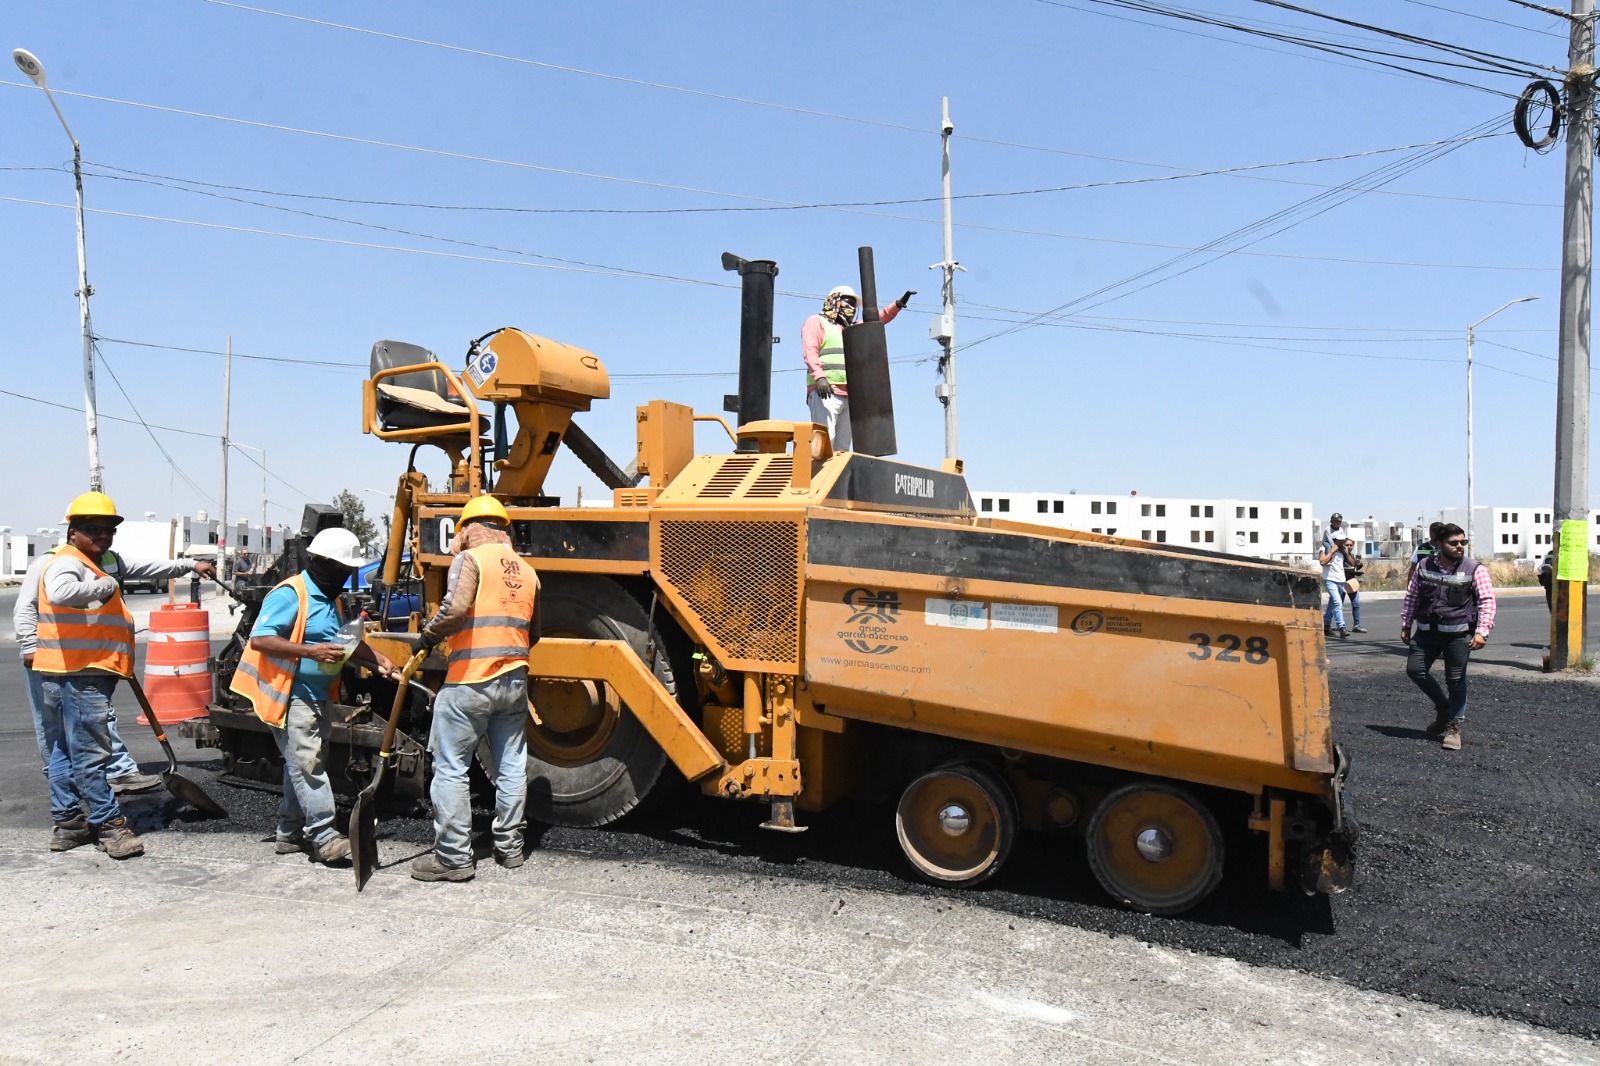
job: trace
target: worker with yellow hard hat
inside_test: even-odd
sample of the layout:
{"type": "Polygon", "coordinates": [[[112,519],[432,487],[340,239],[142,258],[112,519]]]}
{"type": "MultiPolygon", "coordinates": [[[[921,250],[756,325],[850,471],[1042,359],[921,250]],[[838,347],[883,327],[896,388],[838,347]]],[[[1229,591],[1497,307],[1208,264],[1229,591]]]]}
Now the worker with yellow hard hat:
{"type": "Polygon", "coordinates": [[[473,878],[476,866],[471,843],[471,804],[468,773],[474,753],[486,738],[489,766],[496,792],[492,850],[499,865],[515,869],[525,862],[527,667],[529,650],[539,639],[538,576],[511,546],[509,514],[499,500],[485,494],[471,499],[461,511],[446,588],[438,609],[421,630],[425,648],[448,640],[447,675],[435,703],[430,747],[434,761],[430,797],[434,810],[435,850],[413,862],[412,877],[424,881],[464,881],[473,878]]]}
{"type": "Polygon", "coordinates": [[[111,550],[117,526],[123,521],[110,497],[96,491],[80,495],[67,506],[67,542],[55,550],[41,575],[32,669],[41,676],[40,746],[48,751],[47,771],[54,828],[49,848],[61,852],[93,841],[112,858],[121,859],[143,854],[143,844],[128,826],[108,777],[113,755],[111,696],[118,680],[134,676],[134,623],[121,594],[122,582],[129,580],[167,580],[194,572],[210,578],[216,571],[210,562],[185,560],[126,561],[111,550]]]}
{"type": "Polygon", "coordinates": [[[348,863],[351,853],[348,838],[337,831],[335,798],[326,762],[332,730],[329,705],[335,697],[338,678],[346,661],[360,662],[388,675],[394,665],[360,637],[360,625],[346,631],[340,596],[350,578],[363,562],[357,535],[341,527],[319,531],[305,548],[309,559],[306,569],[276,585],[265,597],[229,689],[248,700],[268,729],[284,761],[283,785],[274,840],[276,854],[309,853],[313,860],[327,865],[348,863]]]}

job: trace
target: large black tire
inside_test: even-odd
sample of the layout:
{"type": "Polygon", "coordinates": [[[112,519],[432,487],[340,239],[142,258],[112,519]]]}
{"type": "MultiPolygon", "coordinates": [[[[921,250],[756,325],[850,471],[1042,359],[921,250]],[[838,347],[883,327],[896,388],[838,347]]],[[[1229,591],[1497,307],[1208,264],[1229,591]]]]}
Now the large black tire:
{"type": "MultiPolygon", "coordinates": [[[[553,825],[587,827],[608,824],[666,796],[680,780],[664,752],[627,707],[602,685],[587,686],[601,708],[593,719],[544,713],[545,725],[529,724],[529,818],[553,825]]],[[[554,574],[544,577],[541,593],[543,635],[626,641],[646,663],[650,663],[649,612],[625,589],[610,578],[554,574]]],[[[676,698],[680,682],[657,619],[653,673],[676,698]]],[[[530,699],[538,710],[543,696],[553,705],[557,683],[531,681],[530,699]]],[[[577,686],[565,684],[568,707],[577,686]]]]}

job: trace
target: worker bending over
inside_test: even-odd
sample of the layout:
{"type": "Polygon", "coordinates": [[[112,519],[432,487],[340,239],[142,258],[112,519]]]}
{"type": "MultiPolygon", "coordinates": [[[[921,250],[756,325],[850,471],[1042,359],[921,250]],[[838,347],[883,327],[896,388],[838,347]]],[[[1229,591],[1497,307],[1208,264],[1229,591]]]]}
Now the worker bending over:
{"type": "MultiPolygon", "coordinates": [[[[859,302],[857,294],[848,286],[836,286],[826,295],[821,312],[807,318],[802,327],[802,352],[807,370],[807,400],[812,422],[827,429],[834,452],[850,450],[853,444],[848,401],[848,387],[844,355],[843,331],[854,321],[859,302]]],[[[907,305],[915,290],[907,290],[898,300],[880,310],[880,321],[888,323],[907,305]]]]}
{"type": "Polygon", "coordinates": [[[170,561],[126,563],[110,551],[117,527],[123,521],[109,497],[97,491],[75,497],[66,512],[67,539],[44,567],[38,591],[38,609],[31,669],[41,677],[39,737],[46,755],[53,823],[51,851],[64,851],[93,841],[114,860],[143,855],[143,845],[124,817],[108,777],[114,759],[111,697],[118,680],[134,677],[134,625],[114,572],[141,579],[168,579],[192,572],[208,578],[216,573],[210,562],[170,561]]]}
{"type": "Polygon", "coordinates": [[[265,597],[230,688],[250,701],[258,717],[266,723],[284,761],[283,792],[274,839],[278,855],[309,851],[314,860],[328,865],[350,859],[350,841],[335,828],[335,799],[327,768],[327,750],[331,729],[327,705],[336,695],[337,678],[347,660],[366,664],[385,674],[394,674],[393,663],[357,636],[340,639],[344,620],[339,595],[362,561],[357,536],[346,529],[336,528],[319,531],[308,546],[309,564],[304,571],[280,583],[265,597]]]}
{"type": "Polygon", "coordinates": [[[445,593],[435,614],[421,630],[425,649],[448,640],[448,674],[435,702],[430,742],[434,772],[430,790],[436,835],[434,851],[414,861],[410,876],[421,881],[469,881],[476,873],[470,837],[471,805],[468,773],[474,753],[485,736],[496,798],[493,832],[495,861],[505,868],[523,865],[527,790],[527,672],[529,649],[539,640],[538,576],[511,546],[508,515],[501,503],[489,495],[471,499],[462,511],[445,593]]]}

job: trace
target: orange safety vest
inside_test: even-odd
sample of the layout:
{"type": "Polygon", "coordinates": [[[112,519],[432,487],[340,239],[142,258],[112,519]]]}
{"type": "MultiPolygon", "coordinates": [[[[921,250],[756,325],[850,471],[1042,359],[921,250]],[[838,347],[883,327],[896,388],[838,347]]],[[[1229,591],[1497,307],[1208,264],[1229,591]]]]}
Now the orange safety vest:
{"type": "Polygon", "coordinates": [[[480,683],[527,664],[530,644],[528,629],[534,610],[540,582],[533,568],[521,559],[509,545],[495,543],[472,548],[466,552],[476,563],[479,576],[477,592],[462,629],[450,636],[446,684],[480,683]]]}
{"type": "Polygon", "coordinates": [[[81,561],[97,577],[111,576],[72,545],[63,545],[55,550],[58,557],[40,576],[37,645],[33,670],[53,674],[73,674],[91,670],[107,672],[126,679],[133,676],[134,622],[123,600],[120,587],[99,607],[75,608],[50,602],[46,580],[50,568],[65,558],[81,561]]]}
{"type": "MultiPolygon", "coordinates": [[[[243,696],[250,701],[258,717],[269,726],[283,728],[292,689],[299,663],[299,659],[268,656],[252,648],[247,641],[229,687],[231,692],[243,696]]],[[[289,639],[294,643],[303,643],[309,604],[305,575],[300,573],[278,584],[272,591],[286,587],[294,589],[298,599],[298,611],[289,639]]],[[[338,618],[343,622],[343,609],[336,598],[333,604],[338,618]]],[[[337,698],[337,685],[330,687],[330,697],[337,698]]]]}

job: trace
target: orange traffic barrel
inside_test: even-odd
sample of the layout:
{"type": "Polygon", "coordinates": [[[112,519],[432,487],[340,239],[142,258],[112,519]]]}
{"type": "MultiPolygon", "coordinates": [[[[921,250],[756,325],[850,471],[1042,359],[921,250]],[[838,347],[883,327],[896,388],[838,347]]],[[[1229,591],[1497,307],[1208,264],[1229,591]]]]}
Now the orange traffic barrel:
{"type": "MultiPolygon", "coordinates": [[[[214,690],[208,664],[210,645],[209,612],[198,604],[163,604],[151,612],[144,686],[151,705],[163,724],[204,716],[214,690]]],[[[142,713],[137,722],[149,725],[142,713]]]]}

